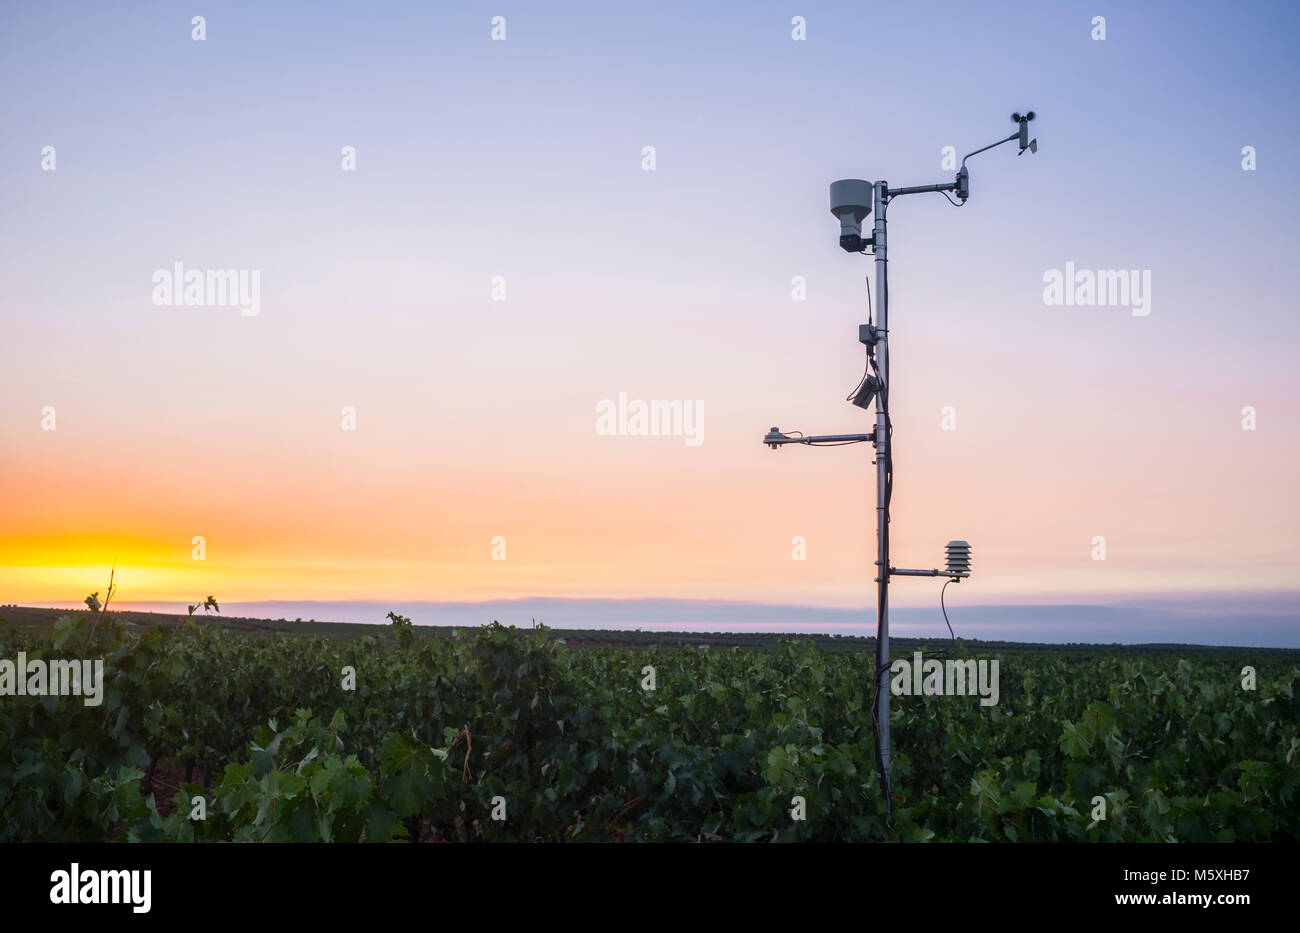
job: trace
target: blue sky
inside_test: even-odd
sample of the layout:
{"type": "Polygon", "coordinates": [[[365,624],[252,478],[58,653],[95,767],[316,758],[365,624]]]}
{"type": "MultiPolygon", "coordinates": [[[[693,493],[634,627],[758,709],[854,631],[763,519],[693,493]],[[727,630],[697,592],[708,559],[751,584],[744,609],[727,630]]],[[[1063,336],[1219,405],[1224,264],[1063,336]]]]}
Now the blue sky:
{"type": "MultiPolygon", "coordinates": [[[[861,427],[843,397],[860,376],[867,261],[838,251],[825,186],[838,177],[886,178],[894,185],[943,182],[942,148],[963,154],[1012,131],[1011,110],[1036,110],[1037,156],[1001,148],[972,159],[972,200],[958,212],[936,195],[899,200],[889,214],[897,478],[893,532],[901,563],[924,566],[951,536],[975,543],[977,574],[963,594],[973,605],[1112,603],[1224,593],[1293,600],[1299,536],[1294,248],[1300,223],[1289,157],[1298,147],[1295,4],[1097,3],[559,3],[227,4],[201,11],[161,3],[0,5],[0,289],[4,294],[0,426],[9,527],[0,547],[0,598],[76,602],[118,558],[140,604],[217,590],[228,600],[712,599],[844,609],[868,604],[869,468],[850,452],[761,449],[768,425],[830,433],[861,427]],[[174,263],[261,270],[262,314],[163,313],[148,304],[150,273],[174,263]],[[709,439],[698,450],[658,439],[595,437],[593,405],[622,391],[644,398],[703,399],[709,439]],[[1043,275],[1064,267],[1149,270],[1153,310],[1044,307],[1043,275]],[[339,405],[357,405],[364,429],[340,440],[339,405]],[[499,533],[511,540],[511,561],[489,565],[487,542],[499,533]],[[56,436],[35,430],[44,405],[60,411],[56,436]],[[193,534],[214,542],[206,564],[189,561],[193,534]],[[509,282],[510,301],[488,300],[493,276],[509,282]],[[356,147],[357,172],[340,172],[340,147],[356,147]],[[808,538],[808,561],[789,560],[794,535],[808,538]],[[939,411],[952,405],[960,430],[939,431],[939,411]],[[57,147],[57,172],[39,170],[44,145],[57,147]],[[1240,430],[1243,405],[1258,409],[1258,430],[1240,430]],[[206,40],[192,41],[190,16],[206,15],[206,40]],[[791,301],[792,276],[807,280],[807,301],[791,301]],[[1108,540],[1107,561],[1089,556],[1096,535],[1108,540]],[[642,147],[655,146],[656,171],[642,171],[642,147]],[[1242,171],[1242,147],[1256,148],[1257,169],[1242,171]],[[495,15],[506,17],[506,41],[490,38],[495,15]],[[792,40],[792,17],[805,17],[807,40],[792,40]]],[[[932,607],[929,588],[899,588],[900,606],[932,607]]]]}

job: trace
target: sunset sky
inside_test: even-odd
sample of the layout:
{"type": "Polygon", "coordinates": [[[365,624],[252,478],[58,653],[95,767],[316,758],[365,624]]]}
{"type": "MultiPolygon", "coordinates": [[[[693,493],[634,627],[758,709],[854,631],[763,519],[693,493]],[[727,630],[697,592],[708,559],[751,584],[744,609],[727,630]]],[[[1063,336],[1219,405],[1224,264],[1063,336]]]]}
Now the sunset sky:
{"type": "MultiPolygon", "coordinates": [[[[1011,144],[971,159],[972,199],[958,212],[936,194],[898,199],[890,208],[891,364],[896,476],[891,527],[895,565],[936,567],[950,537],[972,542],[975,568],[960,601],[987,605],[1297,593],[1300,546],[1296,248],[1300,231],[1297,10],[1292,4],[785,4],[407,3],[378,18],[359,5],[229,3],[207,7],[205,41],[192,40],[191,11],[171,4],[9,4],[0,13],[0,603],[75,603],[115,572],[123,604],[246,603],[485,601],[528,597],[705,599],[852,609],[871,603],[874,485],[870,445],[824,450],[760,445],[769,426],[818,434],[870,430],[870,417],[843,400],[860,380],[869,258],[841,252],[826,185],[845,176],[921,185],[951,180],[942,149],[964,154],[1012,132],[1011,111],[1035,109],[1039,153],[1018,158],[1011,144]],[[1150,271],[1151,312],[1044,304],[1044,273],[1073,267],[1150,271]],[[258,270],[261,308],[155,306],[152,275],[179,262],[187,268],[258,270]],[[597,405],[620,397],[700,402],[703,440],[597,434],[597,405]],[[806,17],[807,40],[791,39],[793,16],[806,17]],[[507,18],[506,40],[491,39],[494,15],[507,18]],[[1107,16],[1104,42],[1090,37],[1097,14],[1107,16]],[[340,167],[345,146],[356,147],[356,171],[340,167]],[[792,299],[793,277],[805,278],[807,300],[792,299]]],[[[898,606],[933,606],[933,581],[899,581],[898,606]]]]}

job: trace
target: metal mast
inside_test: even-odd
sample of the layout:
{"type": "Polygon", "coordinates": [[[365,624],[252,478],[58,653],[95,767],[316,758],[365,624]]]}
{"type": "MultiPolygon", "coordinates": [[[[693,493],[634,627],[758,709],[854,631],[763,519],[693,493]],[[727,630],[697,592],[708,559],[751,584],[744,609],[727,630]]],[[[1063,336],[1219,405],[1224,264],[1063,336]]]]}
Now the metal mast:
{"type": "Polygon", "coordinates": [[[869,364],[867,374],[851,399],[856,406],[869,409],[873,396],[875,401],[875,428],[871,434],[808,436],[772,427],[763,442],[774,449],[786,444],[823,445],[870,442],[875,446],[876,486],[876,534],[877,638],[873,695],[873,723],[879,785],[892,813],[892,757],[890,727],[890,692],[886,685],[890,662],[888,592],[890,576],[944,576],[956,581],[969,575],[969,545],[964,541],[950,541],[948,567],[942,571],[892,568],[889,551],[889,511],[893,480],[888,339],[889,293],[888,289],[887,206],[893,198],[907,194],[941,193],[951,201],[948,192],[956,194],[955,206],[964,206],[970,193],[967,158],[1013,140],[1018,140],[1020,153],[1037,151],[1037,139],[1029,140],[1028,123],[1036,117],[1033,112],[1012,114],[1012,120],[1019,125],[1016,133],[964,156],[953,183],[893,188],[885,181],[841,180],[830,185],[831,211],[841,222],[840,248],[850,252],[875,255],[877,321],[859,326],[859,341],[866,346],[869,364]],[[874,210],[874,234],[865,240],[861,235],[861,222],[874,210]]]}
{"type": "Polygon", "coordinates": [[[882,688],[882,680],[887,678],[890,660],[888,605],[889,563],[889,501],[891,478],[891,443],[888,407],[890,376],[888,353],[888,312],[886,212],[888,200],[887,181],[877,181],[874,186],[875,231],[874,238],[877,308],[877,321],[867,353],[874,354],[876,371],[882,387],[876,394],[876,428],[874,436],[876,475],[877,558],[876,562],[877,604],[877,631],[875,676],[873,686],[879,779],[882,791],[892,813],[890,722],[890,691],[882,688]]]}

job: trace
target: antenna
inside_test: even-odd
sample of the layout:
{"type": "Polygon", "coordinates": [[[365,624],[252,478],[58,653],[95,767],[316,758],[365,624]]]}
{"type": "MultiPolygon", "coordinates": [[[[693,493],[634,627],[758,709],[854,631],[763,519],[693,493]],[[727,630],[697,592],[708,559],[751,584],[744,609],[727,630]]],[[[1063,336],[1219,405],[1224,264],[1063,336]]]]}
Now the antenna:
{"type": "Polygon", "coordinates": [[[898,196],[923,193],[941,193],[957,207],[964,206],[970,195],[969,173],[965,163],[973,156],[1016,139],[1020,154],[1037,152],[1037,140],[1028,138],[1028,125],[1036,116],[1033,111],[1011,114],[1018,131],[965,156],[952,183],[892,188],[885,181],[839,180],[830,184],[830,210],[841,223],[839,245],[848,252],[874,255],[877,283],[877,311],[875,323],[859,324],[858,340],[866,347],[867,373],[848,399],[857,407],[875,411],[875,428],[870,433],[812,436],[771,428],[762,441],[774,450],[791,443],[809,446],[833,446],[869,442],[875,447],[877,557],[876,561],[877,613],[876,669],[873,708],[878,779],[891,813],[893,808],[889,717],[890,693],[884,685],[889,665],[888,586],[892,576],[946,577],[951,584],[971,575],[971,545],[963,540],[950,540],[945,548],[945,569],[918,570],[894,568],[889,561],[889,508],[894,478],[890,410],[890,368],[888,348],[888,295],[886,215],[888,205],[898,196]],[[874,230],[871,236],[863,239],[861,225],[874,211],[874,230]]]}

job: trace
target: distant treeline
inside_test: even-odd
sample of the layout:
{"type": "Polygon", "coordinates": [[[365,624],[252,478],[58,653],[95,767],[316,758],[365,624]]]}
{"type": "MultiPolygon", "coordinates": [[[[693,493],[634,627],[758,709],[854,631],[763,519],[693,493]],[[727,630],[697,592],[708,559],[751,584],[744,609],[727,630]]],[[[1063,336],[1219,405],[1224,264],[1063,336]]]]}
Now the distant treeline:
{"type": "MultiPolygon", "coordinates": [[[[827,652],[851,652],[875,649],[875,637],[830,634],[754,632],[681,632],[654,630],[551,629],[547,631],[552,640],[561,639],[573,646],[739,648],[765,650],[776,649],[783,640],[810,640],[827,652]]],[[[1300,649],[1231,647],[1176,644],[1140,644],[1136,645],[1073,643],[1058,644],[961,639],[962,651],[964,655],[1008,651],[1028,651],[1066,655],[1095,653],[1145,655],[1169,653],[1187,654],[1222,654],[1248,651],[1253,655],[1300,656],[1300,649]]],[[[368,636],[389,638],[393,630],[390,624],[325,622],[315,620],[259,619],[200,613],[201,624],[246,634],[303,634],[352,639],[368,636]]],[[[0,605],[0,624],[34,630],[50,629],[58,618],[75,610],[0,605]]],[[[892,637],[891,653],[895,658],[918,649],[937,657],[955,646],[951,639],[892,637]]],[[[108,615],[131,626],[180,625],[187,616],[152,612],[110,611],[108,615]]],[[[464,636],[477,626],[416,626],[415,638],[449,638],[455,633],[464,636]]],[[[483,619],[483,626],[494,620],[483,619]]]]}

